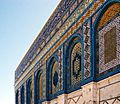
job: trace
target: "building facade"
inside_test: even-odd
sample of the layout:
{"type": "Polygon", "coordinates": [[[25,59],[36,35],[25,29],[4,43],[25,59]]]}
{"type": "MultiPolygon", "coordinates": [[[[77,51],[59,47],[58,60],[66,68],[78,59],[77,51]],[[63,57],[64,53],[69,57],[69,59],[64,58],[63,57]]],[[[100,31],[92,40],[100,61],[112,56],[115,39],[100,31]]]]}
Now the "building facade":
{"type": "Polygon", "coordinates": [[[62,0],[53,13],[45,25],[24,57],[15,72],[15,103],[18,104],[120,104],[120,0],[62,0]]]}

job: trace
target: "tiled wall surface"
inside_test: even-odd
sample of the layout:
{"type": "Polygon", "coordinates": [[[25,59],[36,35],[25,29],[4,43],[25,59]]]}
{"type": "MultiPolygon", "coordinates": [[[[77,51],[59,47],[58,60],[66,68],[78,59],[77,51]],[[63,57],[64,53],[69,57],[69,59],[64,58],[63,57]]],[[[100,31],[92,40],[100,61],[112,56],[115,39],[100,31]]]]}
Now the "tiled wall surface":
{"type": "MultiPolygon", "coordinates": [[[[41,47],[32,46],[35,50],[31,53],[28,52],[30,60],[24,59],[18,68],[16,71],[15,84],[15,93],[19,92],[18,93],[18,101],[20,104],[21,86],[25,86],[25,104],[27,104],[27,83],[31,78],[32,82],[31,90],[32,88],[32,104],[35,104],[37,94],[36,93],[36,85],[37,81],[36,77],[39,71],[41,72],[43,80],[42,86],[43,96],[42,102],[40,98],[36,103],[41,104],[120,104],[120,1],[118,0],[65,0],[67,1],[62,0],[62,3],[66,5],[72,5],[60,19],[61,20],[57,20],[58,23],[55,28],[51,28],[47,29],[49,34],[42,37],[45,41],[40,45],[36,44],[40,42],[37,38],[34,44],[41,47]],[[53,64],[52,59],[53,57],[57,59],[57,66],[53,67],[57,73],[58,74],[56,84],[57,82],[57,90],[54,92],[55,86],[50,84],[54,82],[53,81],[52,68],[49,68],[50,64],[53,64]],[[75,58],[79,50],[81,51],[80,54],[81,59],[77,60],[76,66],[72,62],[77,59],[75,58]],[[74,48],[76,46],[77,42],[80,43],[80,47],[74,48]],[[51,89],[57,96],[52,96],[51,89]],[[82,67],[81,67],[79,62],[81,62],[82,67]],[[76,78],[77,76],[79,76],[77,81],[76,78]],[[70,54],[73,52],[75,54],[70,54]],[[75,71],[72,70],[76,68],[75,71]],[[22,67],[21,65],[24,64],[22,67]],[[46,40],[45,39],[47,35],[46,40]]],[[[62,12],[65,12],[64,7],[62,12]]],[[[53,17],[51,17],[52,22],[53,17]]],[[[39,38],[42,36],[40,34],[39,38]]]]}

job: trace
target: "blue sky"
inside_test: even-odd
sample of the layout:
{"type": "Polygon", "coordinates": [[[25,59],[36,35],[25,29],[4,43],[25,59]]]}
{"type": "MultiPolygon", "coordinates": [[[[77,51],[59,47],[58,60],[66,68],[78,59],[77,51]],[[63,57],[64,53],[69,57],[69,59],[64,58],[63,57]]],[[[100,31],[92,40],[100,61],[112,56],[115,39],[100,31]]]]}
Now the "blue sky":
{"type": "Polygon", "coordinates": [[[14,101],[14,72],[16,68],[25,54],[36,37],[56,7],[60,0],[0,0],[0,104],[15,104],[14,101]]]}

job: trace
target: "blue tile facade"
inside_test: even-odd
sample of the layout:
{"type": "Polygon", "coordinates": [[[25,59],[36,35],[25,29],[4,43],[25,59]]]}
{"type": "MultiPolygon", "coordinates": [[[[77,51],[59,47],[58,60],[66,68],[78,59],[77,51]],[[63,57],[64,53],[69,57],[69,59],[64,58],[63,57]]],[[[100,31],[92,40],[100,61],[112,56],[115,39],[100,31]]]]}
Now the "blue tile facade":
{"type": "MultiPolygon", "coordinates": [[[[62,94],[66,94],[70,93],[79,89],[84,85],[90,82],[97,82],[115,74],[120,73],[120,33],[120,10],[115,8],[117,8],[120,6],[120,0],[62,0],[58,6],[56,10],[52,15],[49,21],[48,21],[43,29],[36,39],[23,59],[18,67],[15,72],[15,83],[23,76],[27,69],[27,68],[31,67],[31,63],[36,59],[34,58],[40,57],[31,69],[34,73],[34,83],[32,88],[32,76],[28,77],[26,81],[26,94],[23,93],[23,89],[21,89],[21,97],[24,95],[26,96],[26,104],[32,104],[31,100],[34,94],[34,104],[40,104],[45,101],[49,101],[56,98],[62,94]],[[115,45],[112,45],[115,47],[115,51],[110,51],[106,50],[111,48],[105,44],[111,44],[109,43],[105,43],[104,34],[110,34],[111,30],[114,35],[111,39],[115,40],[115,45]],[[38,97],[40,92],[38,91],[40,90],[38,86],[39,82],[39,75],[43,76],[42,77],[42,98],[38,97]],[[116,56],[109,55],[105,57],[105,52],[109,52],[107,53],[113,52],[116,56]],[[103,63],[105,59],[111,61],[107,63],[103,63]],[[112,59],[108,56],[115,57],[112,59]]],[[[19,102],[25,103],[24,97],[19,101],[19,94],[17,89],[16,91],[16,104],[19,104],[19,102]]],[[[22,83],[22,79],[21,81],[20,83],[22,83]]]]}

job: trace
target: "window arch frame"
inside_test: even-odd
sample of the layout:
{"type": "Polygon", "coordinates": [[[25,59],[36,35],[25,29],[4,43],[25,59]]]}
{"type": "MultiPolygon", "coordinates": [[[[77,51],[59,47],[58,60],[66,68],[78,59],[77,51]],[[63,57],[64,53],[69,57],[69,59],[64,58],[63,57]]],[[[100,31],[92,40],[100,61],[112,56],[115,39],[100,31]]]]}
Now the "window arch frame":
{"type": "MultiPolygon", "coordinates": [[[[52,77],[53,67],[56,61],[57,63],[59,59],[57,55],[55,54],[48,60],[47,65],[47,78],[48,82],[47,87],[48,87],[47,92],[48,92],[47,97],[49,99],[55,98],[57,95],[58,90],[57,92],[53,94],[52,91],[53,93],[52,88],[52,84],[53,80],[52,77]]],[[[58,81],[57,83],[59,83],[59,78],[58,81]]],[[[59,68],[59,67],[58,66],[58,68],[59,68]]],[[[59,72],[58,71],[58,73],[59,73],[59,72]]],[[[59,89],[59,88],[58,87],[58,89],[59,89]]]]}
{"type": "Polygon", "coordinates": [[[21,104],[25,104],[25,91],[24,84],[21,88],[21,95],[20,100],[21,104]]]}
{"type": "MultiPolygon", "coordinates": [[[[43,99],[43,93],[41,99],[39,94],[40,94],[39,86],[40,88],[39,84],[40,86],[39,80],[40,82],[40,78],[41,76],[43,81],[43,71],[44,70],[40,69],[36,71],[35,74],[35,104],[39,104],[39,101],[40,103],[43,99]]],[[[42,94],[43,92],[43,82],[42,84],[42,94]]]]}
{"type": "Polygon", "coordinates": [[[30,77],[27,81],[26,88],[27,86],[27,97],[26,95],[27,99],[27,101],[26,99],[27,103],[27,104],[31,104],[33,94],[32,91],[32,77],[30,77]]]}
{"type": "MultiPolygon", "coordinates": [[[[114,71],[110,70],[109,69],[101,74],[99,74],[99,69],[97,69],[97,63],[98,59],[96,58],[98,58],[96,54],[96,53],[98,50],[96,48],[96,42],[97,44],[96,39],[97,29],[102,17],[104,14],[109,8],[110,7],[116,3],[120,3],[120,1],[118,0],[112,0],[107,2],[102,6],[102,8],[100,12],[99,12],[97,16],[93,25],[93,35],[94,33],[93,38],[93,42],[94,40],[93,47],[93,52],[94,50],[93,57],[94,55],[93,60],[93,65],[94,71],[93,69],[94,76],[94,80],[97,81],[101,80],[110,76],[116,74],[120,72],[120,68],[115,69],[114,71]]],[[[110,18],[110,20],[106,22],[109,24],[108,22],[112,20],[110,18]]]]}
{"type": "Polygon", "coordinates": [[[83,66],[84,60],[83,62],[84,54],[83,55],[84,51],[83,48],[84,50],[83,40],[83,36],[79,34],[75,34],[71,36],[68,40],[65,52],[65,62],[64,75],[64,79],[65,83],[64,88],[65,86],[65,92],[68,93],[73,92],[71,91],[77,90],[81,88],[81,83],[84,77],[83,78],[84,74],[83,75],[84,71],[84,64],[83,66]],[[81,47],[81,80],[79,81],[75,84],[74,85],[70,84],[71,78],[71,71],[70,73],[71,69],[71,64],[70,66],[71,62],[71,56],[74,46],[78,43],[80,43],[81,47]],[[73,43],[74,39],[76,39],[75,43],[74,41],[73,43]],[[71,46],[72,43],[72,48],[71,46]],[[70,78],[70,82],[69,80],[70,78]],[[77,87],[76,85],[77,83],[77,87]]]}

